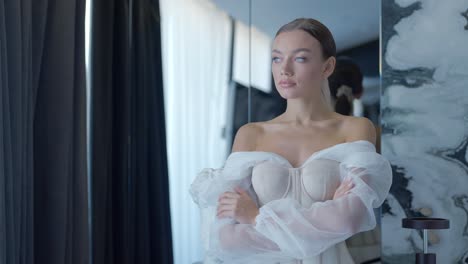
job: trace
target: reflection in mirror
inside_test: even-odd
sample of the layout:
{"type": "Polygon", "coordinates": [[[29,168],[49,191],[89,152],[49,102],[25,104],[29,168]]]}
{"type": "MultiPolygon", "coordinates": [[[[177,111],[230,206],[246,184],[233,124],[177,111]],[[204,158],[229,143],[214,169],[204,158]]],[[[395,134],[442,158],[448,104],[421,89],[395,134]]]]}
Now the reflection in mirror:
{"type": "MultiPolygon", "coordinates": [[[[180,264],[195,263],[202,260],[204,253],[200,235],[208,230],[201,230],[199,210],[192,200],[188,191],[191,183],[200,170],[207,167],[216,168],[221,166],[230,152],[234,133],[248,119],[248,88],[249,82],[248,59],[249,35],[248,24],[234,19],[230,13],[217,3],[210,0],[160,0],[164,94],[167,140],[167,147],[170,193],[171,217],[173,240],[174,263],[180,264]]],[[[235,14],[248,13],[248,1],[235,1],[235,14]]]]}
{"type": "MultiPolygon", "coordinates": [[[[378,68],[379,44],[379,1],[323,1],[235,0],[160,0],[164,91],[167,139],[174,263],[196,263],[205,260],[204,249],[208,247],[206,238],[209,226],[200,224],[202,219],[214,213],[205,211],[201,215],[188,191],[197,173],[204,168],[220,168],[231,151],[234,138],[239,128],[246,123],[270,120],[284,112],[286,103],[276,89],[271,72],[271,47],[276,30],[282,25],[298,17],[314,17],[330,28],[336,40],[338,55],[349,58],[358,65],[363,75],[363,93],[355,95],[353,101],[353,113],[369,117],[377,125],[379,121],[379,73],[378,68]]],[[[377,260],[380,254],[379,228],[347,240],[349,249],[356,263],[377,260]]]]}

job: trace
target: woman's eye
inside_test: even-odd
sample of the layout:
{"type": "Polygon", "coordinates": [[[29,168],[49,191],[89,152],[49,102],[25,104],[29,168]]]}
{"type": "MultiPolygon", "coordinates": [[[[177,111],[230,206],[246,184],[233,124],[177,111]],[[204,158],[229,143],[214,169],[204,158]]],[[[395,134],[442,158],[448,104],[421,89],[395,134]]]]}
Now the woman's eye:
{"type": "Polygon", "coordinates": [[[272,60],[272,62],[276,62],[274,63],[279,62],[280,58],[276,57],[273,57],[272,60]]]}
{"type": "Polygon", "coordinates": [[[303,62],[307,59],[304,57],[296,57],[296,61],[301,62],[303,62]]]}

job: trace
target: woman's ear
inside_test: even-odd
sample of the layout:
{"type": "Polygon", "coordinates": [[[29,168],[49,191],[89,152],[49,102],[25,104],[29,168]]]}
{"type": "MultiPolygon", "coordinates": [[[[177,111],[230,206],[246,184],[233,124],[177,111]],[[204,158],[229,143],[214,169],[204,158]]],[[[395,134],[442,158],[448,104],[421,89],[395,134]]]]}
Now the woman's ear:
{"type": "Polygon", "coordinates": [[[326,60],[324,64],[324,68],[323,73],[325,78],[328,78],[334,71],[336,63],[336,59],[333,55],[326,60]]]}

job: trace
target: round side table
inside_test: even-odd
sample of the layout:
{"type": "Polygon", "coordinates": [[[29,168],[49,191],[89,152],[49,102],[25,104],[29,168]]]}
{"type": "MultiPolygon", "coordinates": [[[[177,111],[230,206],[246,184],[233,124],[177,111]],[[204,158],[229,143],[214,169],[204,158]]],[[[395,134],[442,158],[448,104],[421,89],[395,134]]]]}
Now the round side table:
{"type": "Polygon", "coordinates": [[[450,224],[448,219],[439,218],[419,217],[412,218],[406,218],[402,219],[402,228],[409,228],[414,229],[423,230],[423,253],[416,253],[416,259],[415,264],[436,264],[436,254],[427,252],[428,241],[427,230],[432,229],[446,229],[450,228],[450,224]]]}

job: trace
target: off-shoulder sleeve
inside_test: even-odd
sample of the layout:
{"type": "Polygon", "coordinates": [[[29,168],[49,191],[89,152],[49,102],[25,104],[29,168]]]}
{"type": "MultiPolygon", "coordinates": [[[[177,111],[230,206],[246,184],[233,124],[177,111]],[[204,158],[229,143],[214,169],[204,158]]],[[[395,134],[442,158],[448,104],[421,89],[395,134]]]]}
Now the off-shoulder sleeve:
{"type": "MultiPolygon", "coordinates": [[[[258,201],[251,185],[251,169],[258,160],[247,160],[239,156],[239,158],[232,159],[228,159],[224,166],[219,168],[204,168],[197,174],[190,186],[189,192],[193,200],[198,206],[200,210],[200,218],[201,222],[200,235],[205,253],[205,257],[204,264],[220,263],[220,260],[212,249],[213,241],[211,241],[213,236],[213,227],[216,223],[216,210],[218,198],[223,192],[230,191],[234,191],[234,187],[238,186],[248,191],[249,195],[253,197],[258,207],[258,201]]],[[[230,224],[236,224],[231,219],[230,224]]]]}
{"type": "Polygon", "coordinates": [[[218,197],[224,192],[229,191],[234,191],[234,187],[238,186],[243,189],[253,191],[251,187],[251,175],[253,166],[260,160],[249,160],[241,156],[236,156],[232,155],[236,158],[229,158],[221,168],[205,168],[200,171],[190,186],[189,192],[191,195],[193,200],[201,209],[210,206],[216,206],[218,197]]]}
{"type": "Polygon", "coordinates": [[[379,207],[384,201],[389,191],[392,181],[392,173],[390,163],[377,152],[352,152],[340,161],[340,180],[351,178],[355,185],[348,194],[337,199],[317,202],[308,207],[302,207],[295,199],[285,198],[271,201],[260,208],[255,225],[240,224],[231,219],[216,219],[212,222],[210,237],[209,252],[226,263],[262,263],[262,260],[271,260],[283,261],[308,258],[321,253],[331,246],[342,241],[359,232],[370,230],[375,227],[376,221],[373,209],[379,207]]]}

